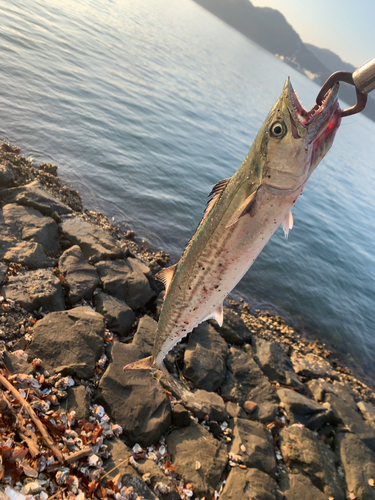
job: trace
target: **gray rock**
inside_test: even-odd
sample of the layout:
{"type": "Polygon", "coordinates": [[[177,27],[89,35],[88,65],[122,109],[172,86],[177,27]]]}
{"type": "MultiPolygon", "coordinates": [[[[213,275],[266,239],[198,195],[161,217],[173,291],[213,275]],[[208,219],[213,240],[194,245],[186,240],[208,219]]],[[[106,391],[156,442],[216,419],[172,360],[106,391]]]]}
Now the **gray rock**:
{"type": "Polygon", "coordinates": [[[110,235],[109,233],[98,226],[91,224],[79,218],[68,218],[63,221],[60,226],[62,236],[69,241],[73,245],[79,245],[86,260],[90,260],[94,263],[100,260],[113,259],[120,259],[124,257],[124,254],[115,238],[110,235]]]}
{"type": "Polygon", "coordinates": [[[237,418],[235,417],[246,419],[247,417],[246,412],[236,403],[234,403],[230,401],[229,400],[226,404],[226,410],[229,416],[233,418],[237,418]]]}
{"type": "Polygon", "coordinates": [[[242,499],[267,500],[277,500],[277,485],[274,479],[265,473],[257,469],[243,469],[236,467],[231,469],[224,488],[220,496],[220,500],[238,500],[242,499]]]}
{"type": "Polygon", "coordinates": [[[280,484],[280,488],[284,495],[284,500],[302,500],[306,499],[321,500],[328,500],[328,497],[315,486],[312,483],[308,477],[302,474],[288,474],[284,473],[281,477],[280,484]]]}
{"type": "Polygon", "coordinates": [[[299,425],[292,425],[281,430],[279,444],[281,453],[286,464],[290,468],[292,473],[303,473],[308,476],[315,486],[329,497],[333,497],[336,500],[345,500],[345,494],[343,490],[344,485],[336,469],[337,459],[333,452],[308,429],[299,425]]]}
{"type": "Polygon", "coordinates": [[[8,266],[5,264],[1,262],[0,263],[0,285],[2,284],[7,274],[8,270],[8,266]]]}
{"type": "Polygon", "coordinates": [[[360,438],[371,450],[375,452],[375,429],[365,421],[360,413],[351,406],[334,394],[332,393],[326,393],[326,400],[334,409],[337,413],[343,424],[360,438]]]}
{"type": "Polygon", "coordinates": [[[109,330],[117,334],[121,337],[126,336],[131,330],[136,317],[131,308],[124,302],[103,292],[101,292],[95,296],[95,303],[97,311],[104,316],[109,330]]]}
{"type": "Polygon", "coordinates": [[[247,467],[258,469],[274,477],[276,470],[276,461],[273,440],[271,434],[261,423],[238,418],[235,418],[230,420],[230,427],[233,433],[233,437],[231,442],[229,451],[242,457],[243,462],[247,467]]]}
{"type": "Polygon", "coordinates": [[[357,402],[357,406],[363,416],[367,422],[369,424],[373,427],[375,427],[375,408],[372,404],[361,401],[357,402]]]}
{"type": "Polygon", "coordinates": [[[338,374],[331,366],[329,362],[316,355],[312,353],[308,353],[303,356],[298,355],[300,354],[293,353],[291,357],[291,361],[295,372],[299,375],[305,378],[325,378],[338,379],[338,374]]]}
{"type": "Polygon", "coordinates": [[[0,164],[0,186],[3,188],[9,188],[14,186],[15,182],[15,174],[11,164],[9,163],[4,163],[0,164]]]}
{"type": "Polygon", "coordinates": [[[17,203],[17,204],[34,208],[44,214],[49,216],[56,212],[60,215],[68,214],[72,213],[72,209],[57,199],[50,193],[43,188],[39,181],[34,181],[26,185],[19,187],[15,187],[5,190],[0,191],[0,195],[6,203],[17,203]]]}
{"type": "Polygon", "coordinates": [[[219,327],[215,322],[214,326],[216,330],[220,332],[225,341],[231,344],[242,345],[245,343],[251,343],[252,336],[251,332],[245,324],[241,317],[234,311],[228,307],[224,307],[224,321],[222,327],[219,327]]]}
{"type": "Polygon", "coordinates": [[[168,435],[166,440],[168,451],[172,457],[172,465],[177,467],[176,473],[184,479],[184,481],[193,485],[194,493],[194,497],[202,497],[211,498],[222,474],[227,462],[227,452],[226,447],[210,435],[208,431],[198,424],[192,421],[190,426],[175,430],[168,435]],[[196,461],[201,465],[198,469],[196,466],[196,461]]]}
{"type": "Polygon", "coordinates": [[[152,349],[154,345],[156,329],[157,329],[157,323],[154,319],[147,315],[140,318],[136,332],[132,343],[151,353],[152,349]]]}
{"type": "Polygon", "coordinates": [[[185,391],[183,395],[183,403],[186,408],[192,412],[194,416],[201,420],[203,420],[207,415],[209,420],[219,421],[223,421],[227,419],[227,414],[224,401],[218,394],[198,389],[194,393],[185,391]]]}
{"type": "Polygon", "coordinates": [[[99,386],[100,399],[117,423],[123,427],[125,439],[132,444],[138,443],[145,447],[155,443],[168,428],[171,422],[171,409],[169,401],[161,385],[154,379],[150,373],[144,370],[132,370],[124,372],[122,367],[150,354],[135,345],[116,342],[113,346],[111,354],[112,361],[101,380],[99,386]]]}
{"type": "Polygon", "coordinates": [[[156,484],[161,483],[171,490],[168,493],[160,494],[160,497],[164,500],[180,500],[180,496],[176,490],[172,482],[162,471],[159,467],[153,460],[147,459],[142,459],[137,461],[138,468],[137,471],[142,477],[145,474],[149,474],[149,488],[155,491],[156,484]]]}
{"type": "Polygon", "coordinates": [[[149,280],[150,272],[149,268],[143,264],[140,260],[133,258],[129,258],[125,260],[107,261],[103,261],[96,264],[96,268],[99,274],[105,292],[117,298],[126,302],[132,309],[136,309],[142,307],[154,297],[155,293],[150,286],[149,280]]]}
{"type": "Polygon", "coordinates": [[[194,329],[188,341],[184,356],[184,367],[183,372],[186,377],[193,381],[197,388],[209,391],[214,391],[220,386],[224,379],[226,371],[225,361],[228,354],[228,346],[218,333],[209,323],[205,322],[194,329]]]}
{"type": "Polygon", "coordinates": [[[304,386],[294,371],[293,366],[291,361],[280,344],[267,341],[258,337],[253,343],[254,347],[254,356],[264,373],[270,381],[276,381],[284,385],[288,385],[303,390],[304,386]]]}
{"type": "Polygon", "coordinates": [[[93,292],[99,283],[99,277],[95,268],[87,263],[78,244],[74,246],[66,250],[61,256],[59,260],[59,268],[65,279],[66,284],[69,288],[68,293],[69,299],[73,305],[74,304],[83,298],[89,300],[92,296],[93,292]]]}
{"type": "Polygon", "coordinates": [[[3,213],[5,222],[9,227],[9,233],[19,239],[39,243],[43,248],[46,254],[58,251],[60,247],[58,228],[55,220],[50,217],[45,216],[40,212],[34,208],[22,206],[15,204],[8,204],[3,207],[3,213]]]}
{"type": "Polygon", "coordinates": [[[11,375],[15,374],[20,373],[28,375],[34,373],[34,367],[29,359],[30,363],[21,359],[14,354],[10,352],[4,351],[3,354],[3,361],[6,368],[11,375]]]}
{"type": "Polygon", "coordinates": [[[340,433],[335,436],[335,445],[344,469],[347,486],[348,490],[354,493],[357,500],[371,500],[375,499],[375,488],[369,484],[369,480],[375,481],[375,453],[368,449],[356,435],[348,433],[340,433]]]}
{"type": "Polygon", "coordinates": [[[28,241],[15,241],[7,250],[2,257],[6,262],[15,262],[32,269],[38,269],[56,266],[56,260],[48,257],[47,256],[43,248],[39,243],[28,241]]]}
{"type": "Polygon", "coordinates": [[[264,422],[268,422],[273,420],[277,413],[279,400],[270,383],[261,370],[255,361],[248,353],[237,347],[231,347],[227,362],[228,371],[221,388],[223,397],[228,400],[235,402],[241,405],[247,400],[255,402],[259,406],[251,413],[251,418],[264,422]]]}
{"type": "Polygon", "coordinates": [[[284,405],[288,415],[290,423],[301,423],[309,428],[313,430],[318,430],[323,427],[328,423],[334,425],[339,422],[338,416],[328,404],[321,405],[313,400],[302,395],[290,389],[280,389],[276,392],[284,405]]]}
{"type": "Polygon", "coordinates": [[[113,479],[120,472],[122,485],[128,487],[132,486],[135,495],[142,497],[146,500],[157,500],[156,495],[152,492],[141,478],[137,471],[129,464],[129,459],[132,455],[131,452],[125,444],[118,438],[114,438],[105,442],[112,457],[104,461],[104,468],[107,472],[106,479],[113,479]]]}
{"type": "Polygon", "coordinates": [[[37,322],[33,330],[33,339],[26,353],[32,358],[41,358],[42,366],[50,372],[61,372],[65,375],[73,375],[83,379],[87,379],[93,377],[96,362],[100,357],[103,351],[103,342],[105,326],[103,316],[84,306],[67,311],[51,313],[41,320],[37,322]]]}
{"type": "Polygon", "coordinates": [[[19,304],[28,311],[38,310],[41,306],[43,310],[56,311],[60,311],[65,309],[65,303],[61,284],[59,279],[49,270],[40,269],[33,271],[22,271],[15,275],[9,277],[8,283],[4,285],[1,289],[6,298],[14,301],[19,304]]]}
{"type": "Polygon", "coordinates": [[[77,421],[81,419],[88,419],[90,415],[90,409],[89,411],[90,402],[90,398],[85,386],[82,385],[77,387],[69,387],[67,390],[67,398],[60,402],[60,408],[69,411],[75,410],[76,416],[77,421]]]}
{"type": "Polygon", "coordinates": [[[173,406],[172,419],[172,424],[177,427],[185,427],[189,425],[190,425],[191,420],[189,412],[182,404],[177,403],[173,406]]]}

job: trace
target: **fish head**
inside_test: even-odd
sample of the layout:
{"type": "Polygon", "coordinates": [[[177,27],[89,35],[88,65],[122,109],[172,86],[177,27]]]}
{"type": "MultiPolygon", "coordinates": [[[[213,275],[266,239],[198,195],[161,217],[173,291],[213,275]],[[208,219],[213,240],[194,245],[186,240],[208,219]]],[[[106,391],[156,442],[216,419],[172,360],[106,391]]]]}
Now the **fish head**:
{"type": "Polygon", "coordinates": [[[272,109],[262,127],[261,146],[261,156],[264,160],[262,171],[262,184],[271,188],[282,190],[289,190],[293,191],[304,185],[313,171],[331,147],[341,120],[340,110],[338,102],[338,95],[339,83],[335,84],[326,94],[320,106],[315,104],[309,112],[302,106],[288,78],[285,84],[282,94],[272,109]]]}

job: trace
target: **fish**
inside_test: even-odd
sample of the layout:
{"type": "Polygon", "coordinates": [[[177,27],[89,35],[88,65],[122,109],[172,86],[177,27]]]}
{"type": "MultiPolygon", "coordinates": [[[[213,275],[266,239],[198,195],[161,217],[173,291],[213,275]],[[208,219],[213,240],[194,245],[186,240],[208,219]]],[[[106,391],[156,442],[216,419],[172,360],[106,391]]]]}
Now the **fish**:
{"type": "Polygon", "coordinates": [[[158,324],[151,356],[125,366],[124,370],[139,369],[158,370],[164,373],[171,384],[175,386],[164,364],[164,359],[169,351],[200,323],[214,318],[219,325],[223,325],[223,301],[246,273],[279,225],[283,226],[286,237],[294,224],[291,211],[312,173],[331,147],[341,121],[341,112],[338,101],[339,83],[335,84],[326,94],[321,105],[315,104],[309,112],[301,105],[288,77],[279,98],[267,116],[242,164],[232,177],[219,181],[213,188],[202,219],[178,263],[162,270],[155,277],[165,284],[165,297],[158,324]]]}

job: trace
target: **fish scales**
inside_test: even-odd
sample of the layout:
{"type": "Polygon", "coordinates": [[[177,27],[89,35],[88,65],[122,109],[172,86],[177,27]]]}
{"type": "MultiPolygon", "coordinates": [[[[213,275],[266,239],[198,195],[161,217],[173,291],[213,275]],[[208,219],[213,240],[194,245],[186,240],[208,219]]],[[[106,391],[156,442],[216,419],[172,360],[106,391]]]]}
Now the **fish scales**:
{"type": "Polygon", "coordinates": [[[128,365],[123,369],[158,369],[167,374],[163,361],[168,351],[199,324],[213,317],[221,324],[223,320],[223,301],[248,270],[279,225],[283,224],[286,235],[292,225],[290,212],[313,171],[330,148],[340,123],[340,111],[337,99],[338,83],[328,92],[321,106],[315,105],[308,113],[300,104],[288,79],[280,97],[269,113],[244,161],[232,178],[218,182],[211,192],[212,198],[208,203],[204,216],[178,263],[164,270],[157,276],[166,286],[166,294],[159,321],[151,357],[128,365]]]}

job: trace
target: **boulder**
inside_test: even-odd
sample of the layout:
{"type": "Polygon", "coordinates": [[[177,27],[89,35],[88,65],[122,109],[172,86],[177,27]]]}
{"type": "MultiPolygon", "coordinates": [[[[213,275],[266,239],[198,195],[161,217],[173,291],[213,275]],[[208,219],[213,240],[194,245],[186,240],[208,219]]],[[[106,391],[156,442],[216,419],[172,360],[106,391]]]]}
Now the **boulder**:
{"type": "Polygon", "coordinates": [[[31,312],[37,310],[41,307],[45,310],[54,311],[60,311],[65,309],[65,305],[63,292],[60,280],[53,274],[51,270],[42,269],[31,271],[22,271],[16,274],[10,276],[8,282],[0,289],[6,299],[13,300],[26,310],[31,312]]]}
{"type": "Polygon", "coordinates": [[[97,311],[104,316],[109,330],[119,335],[119,337],[124,337],[129,333],[136,318],[132,309],[124,302],[103,292],[99,292],[95,297],[95,303],[97,311]]]}
{"type": "Polygon", "coordinates": [[[2,284],[7,274],[8,270],[8,266],[5,264],[1,262],[0,263],[0,285],[2,284]]]}
{"type": "Polygon", "coordinates": [[[240,418],[235,418],[230,420],[230,426],[233,436],[229,449],[230,452],[241,456],[243,462],[247,467],[258,469],[274,477],[276,470],[276,461],[273,440],[271,434],[261,423],[240,418]]]}
{"type": "Polygon", "coordinates": [[[257,408],[252,412],[251,417],[262,422],[269,422],[273,420],[278,410],[278,404],[279,400],[270,383],[261,370],[253,358],[245,351],[237,347],[231,347],[227,362],[228,371],[221,388],[223,398],[241,405],[247,400],[257,403],[257,408]]]}
{"type": "Polygon", "coordinates": [[[309,477],[311,481],[315,486],[329,497],[333,497],[336,500],[345,500],[344,485],[336,469],[337,459],[334,453],[320,440],[315,436],[313,432],[298,424],[281,429],[280,434],[279,445],[283,460],[290,469],[292,473],[303,473],[309,477]]]}
{"type": "Polygon", "coordinates": [[[105,292],[119,299],[124,301],[133,309],[137,309],[144,306],[148,302],[156,295],[150,286],[149,279],[153,279],[151,275],[148,267],[139,260],[134,258],[129,258],[125,260],[107,261],[102,261],[96,264],[96,268],[100,277],[105,292]]]}
{"type": "Polygon", "coordinates": [[[325,378],[338,379],[338,374],[331,366],[329,362],[316,355],[312,353],[308,353],[302,356],[294,352],[291,357],[291,360],[294,370],[298,375],[307,379],[316,378],[325,378]]]}
{"type": "Polygon", "coordinates": [[[231,469],[224,488],[220,496],[220,500],[238,500],[242,499],[267,500],[277,500],[277,482],[267,474],[257,469],[247,468],[249,469],[243,469],[236,467],[231,469]]]}
{"type": "Polygon", "coordinates": [[[15,204],[8,204],[3,207],[3,213],[5,222],[9,227],[9,233],[19,239],[39,243],[43,248],[46,254],[52,253],[59,250],[60,244],[57,225],[54,219],[44,215],[39,211],[33,208],[22,206],[15,204]]]}
{"type": "Polygon", "coordinates": [[[194,392],[185,391],[183,395],[183,403],[186,408],[192,412],[194,416],[201,420],[208,416],[208,420],[219,421],[223,421],[227,419],[227,414],[224,401],[218,394],[199,389],[194,392]]]}
{"type": "Polygon", "coordinates": [[[247,417],[246,412],[236,403],[234,403],[230,401],[229,400],[226,404],[226,410],[229,416],[233,418],[239,417],[238,418],[246,419],[247,417]]]}
{"type": "Polygon", "coordinates": [[[228,307],[224,307],[224,321],[222,327],[219,327],[216,322],[212,324],[218,332],[221,334],[225,341],[231,344],[239,345],[243,345],[245,343],[251,343],[252,338],[252,334],[251,332],[242,319],[237,313],[228,307]]]}
{"type": "Polygon", "coordinates": [[[257,338],[255,342],[253,342],[254,352],[254,357],[257,362],[264,373],[270,381],[276,381],[284,385],[295,387],[303,391],[304,386],[298,377],[293,368],[292,362],[280,344],[267,341],[261,338],[257,338]]]}
{"type": "Polygon", "coordinates": [[[87,263],[79,246],[78,245],[74,245],[62,254],[59,260],[59,268],[65,279],[66,284],[68,288],[68,296],[71,303],[74,304],[83,298],[86,299],[90,299],[95,289],[99,283],[99,277],[95,268],[87,263]]]}
{"type": "Polygon", "coordinates": [[[191,420],[189,411],[181,404],[178,403],[173,406],[172,419],[172,425],[176,426],[177,427],[185,427],[189,425],[191,420]]]}
{"type": "Polygon", "coordinates": [[[3,362],[6,368],[11,375],[15,374],[20,373],[28,375],[34,373],[34,368],[31,362],[32,360],[25,361],[13,353],[5,351],[3,353],[3,362]]]}
{"type": "Polygon", "coordinates": [[[43,188],[43,186],[36,180],[25,185],[0,191],[0,197],[7,203],[15,203],[33,208],[45,215],[51,216],[55,211],[59,215],[72,214],[72,209],[53,196],[52,194],[43,188]]]}
{"type": "Polygon", "coordinates": [[[281,477],[280,484],[280,488],[284,496],[284,500],[306,500],[310,498],[316,500],[329,500],[327,496],[315,486],[313,484],[308,477],[303,474],[298,473],[296,474],[288,474],[284,473],[281,477]]]}
{"type": "Polygon", "coordinates": [[[88,420],[90,415],[90,398],[85,386],[82,385],[77,387],[67,387],[67,398],[60,402],[60,409],[63,409],[69,412],[73,410],[76,412],[76,420],[84,419],[88,420]]]}
{"type": "Polygon", "coordinates": [[[0,186],[3,188],[9,188],[14,186],[16,178],[15,173],[10,163],[1,163],[0,166],[0,186]]]}
{"type": "Polygon", "coordinates": [[[375,408],[372,404],[361,401],[357,402],[357,406],[363,416],[367,422],[369,424],[373,427],[375,427],[375,408]]]}
{"type": "Polygon", "coordinates": [[[60,225],[62,237],[69,241],[73,245],[78,245],[81,249],[85,259],[93,263],[103,260],[110,259],[120,259],[124,257],[124,254],[115,238],[106,231],[98,226],[89,223],[79,218],[66,218],[60,225]]]}
{"type": "Polygon", "coordinates": [[[149,488],[154,491],[158,491],[158,485],[162,484],[169,491],[165,493],[160,493],[159,496],[164,500],[180,500],[180,496],[176,490],[174,485],[170,479],[168,478],[154,461],[149,459],[142,459],[137,461],[137,472],[143,477],[146,473],[149,477],[148,482],[149,488]]]}
{"type": "Polygon", "coordinates": [[[157,328],[157,323],[154,319],[147,315],[140,318],[133,340],[133,344],[137,345],[143,349],[147,350],[151,353],[155,340],[155,336],[157,328]]]}
{"type": "Polygon", "coordinates": [[[42,366],[51,373],[55,372],[75,376],[81,379],[88,379],[93,376],[96,362],[102,354],[104,345],[103,341],[105,328],[103,317],[88,307],[81,307],[67,311],[51,313],[35,324],[33,331],[33,340],[26,352],[31,359],[38,358],[42,359],[42,366]]]}
{"type": "Polygon", "coordinates": [[[7,262],[15,262],[32,269],[38,269],[56,266],[56,260],[48,257],[47,256],[43,248],[39,243],[28,241],[19,241],[15,240],[2,255],[3,260],[7,262]]]}
{"type": "Polygon", "coordinates": [[[207,391],[214,391],[220,386],[224,379],[226,371],[226,366],[225,362],[228,355],[228,347],[226,343],[218,333],[209,323],[205,322],[194,329],[188,341],[184,356],[184,365],[183,374],[192,381],[199,389],[203,389],[207,391]]]}
{"type": "Polygon", "coordinates": [[[168,452],[172,458],[172,465],[177,467],[176,474],[183,478],[186,483],[191,483],[194,491],[194,497],[200,497],[212,498],[214,492],[227,462],[227,451],[225,446],[218,441],[205,429],[192,420],[190,426],[174,430],[167,436],[166,440],[168,452]]]}
{"type": "Polygon", "coordinates": [[[124,372],[123,367],[127,364],[150,355],[150,348],[144,350],[137,345],[115,342],[112,348],[111,355],[112,361],[101,380],[99,386],[98,400],[106,407],[108,412],[124,430],[123,436],[126,441],[131,444],[139,443],[143,446],[149,446],[157,442],[163,433],[169,428],[171,421],[171,406],[165,392],[160,383],[153,378],[150,372],[143,370],[131,370],[124,372]]]}

